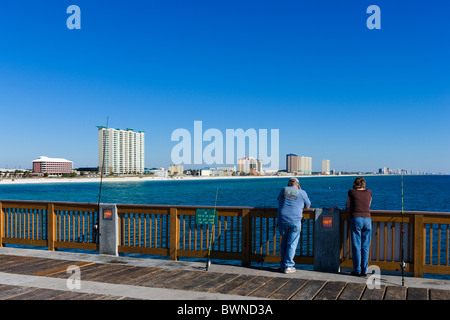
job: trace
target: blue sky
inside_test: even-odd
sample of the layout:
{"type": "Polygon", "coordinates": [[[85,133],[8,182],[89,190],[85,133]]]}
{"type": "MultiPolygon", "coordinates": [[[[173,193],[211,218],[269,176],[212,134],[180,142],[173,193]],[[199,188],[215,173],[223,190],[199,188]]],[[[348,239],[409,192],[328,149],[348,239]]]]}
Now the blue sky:
{"type": "Polygon", "coordinates": [[[173,130],[184,128],[193,132],[194,121],[202,121],[203,129],[216,128],[225,133],[225,129],[280,129],[280,170],[285,168],[285,155],[289,152],[312,157],[313,170],[321,170],[321,159],[331,159],[331,169],[350,171],[370,171],[385,167],[450,173],[450,60],[449,21],[450,4],[444,1],[383,1],[379,0],[313,1],[196,1],[47,1],[43,2],[2,0],[0,4],[0,168],[31,168],[31,161],[42,155],[67,158],[76,166],[96,166],[98,161],[97,125],[105,125],[107,116],[111,127],[146,131],[146,167],[169,167],[171,150],[177,143],[170,140],[173,130]],[[81,30],[68,30],[66,8],[73,3],[81,8],[81,30]],[[381,30],[368,30],[366,8],[373,3],[381,8],[381,30]]]}

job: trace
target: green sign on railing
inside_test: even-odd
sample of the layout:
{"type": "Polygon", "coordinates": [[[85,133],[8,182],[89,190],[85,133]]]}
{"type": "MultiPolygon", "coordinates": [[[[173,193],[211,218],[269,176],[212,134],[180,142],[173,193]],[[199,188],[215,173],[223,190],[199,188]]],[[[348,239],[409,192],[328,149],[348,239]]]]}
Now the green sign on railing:
{"type": "Polygon", "coordinates": [[[196,224],[199,225],[203,225],[201,224],[208,225],[216,225],[218,222],[218,215],[217,210],[213,209],[196,209],[196,216],[195,214],[196,220],[196,224]]]}

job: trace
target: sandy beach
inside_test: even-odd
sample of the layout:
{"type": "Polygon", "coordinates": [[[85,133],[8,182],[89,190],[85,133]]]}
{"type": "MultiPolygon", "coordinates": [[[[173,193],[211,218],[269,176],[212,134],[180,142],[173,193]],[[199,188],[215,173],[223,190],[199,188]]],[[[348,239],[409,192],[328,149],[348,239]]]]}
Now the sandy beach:
{"type": "MultiPolygon", "coordinates": [[[[281,179],[283,178],[287,179],[293,176],[287,175],[285,176],[189,176],[169,177],[165,178],[159,177],[102,177],[102,183],[115,182],[132,182],[155,181],[175,181],[198,180],[232,179],[248,179],[269,178],[275,179],[277,178],[281,179]]],[[[53,178],[26,178],[10,179],[8,178],[0,179],[0,185],[36,184],[55,183],[100,183],[100,177],[90,177],[68,178],[53,178]]],[[[304,178],[319,177],[334,177],[355,176],[357,175],[317,175],[295,176],[300,179],[304,178]]]]}

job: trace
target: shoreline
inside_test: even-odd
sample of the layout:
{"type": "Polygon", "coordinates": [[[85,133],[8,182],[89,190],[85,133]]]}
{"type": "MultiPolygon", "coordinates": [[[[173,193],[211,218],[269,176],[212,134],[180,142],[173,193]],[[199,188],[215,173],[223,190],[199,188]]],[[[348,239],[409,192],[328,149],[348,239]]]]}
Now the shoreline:
{"type": "MultiPolygon", "coordinates": [[[[297,176],[293,175],[277,176],[195,176],[169,177],[165,178],[159,177],[102,177],[102,183],[115,182],[137,182],[160,181],[181,181],[204,180],[240,179],[283,179],[287,179],[293,177],[300,179],[305,178],[344,177],[369,176],[397,176],[394,174],[389,175],[367,174],[347,174],[343,175],[315,175],[297,176]]],[[[78,177],[74,178],[26,178],[12,179],[6,178],[0,180],[0,185],[42,184],[63,183],[100,183],[101,178],[99,177],[91,178],[78,177]]]]}

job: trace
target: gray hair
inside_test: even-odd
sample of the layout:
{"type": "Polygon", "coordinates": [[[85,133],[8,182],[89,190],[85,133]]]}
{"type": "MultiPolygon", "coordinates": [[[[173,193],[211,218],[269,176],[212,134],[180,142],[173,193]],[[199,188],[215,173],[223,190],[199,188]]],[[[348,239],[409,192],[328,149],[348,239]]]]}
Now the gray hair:
{"type": "Polygon", "coordinates": [[[296,178],[290,178],[289,183],[288,181],[288,186],[294,186],[298,185],[299,187],[299,180],[296,178]]]}

